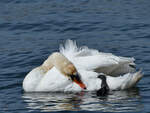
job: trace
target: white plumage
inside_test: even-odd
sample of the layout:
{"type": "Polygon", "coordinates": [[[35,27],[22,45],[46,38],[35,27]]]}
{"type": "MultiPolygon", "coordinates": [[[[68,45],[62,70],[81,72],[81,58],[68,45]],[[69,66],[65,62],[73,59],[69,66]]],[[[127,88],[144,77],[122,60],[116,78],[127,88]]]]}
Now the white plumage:
{"type": "MultiPolygon", "coordinates": [[[[134,58],[119,57],[114,55],[110,53],[106,53],[98,52],[100,51],[94,49],[90,49],[86,46],[79,48],[76,46],[76,42],[70,41],[72,40],[67,40],[65,46],[61,45],[60,48],[60,53],[64,55],[70,62],[72,62],[80,74],[83,82],[86,86],[88,92],[89,91],[97,90],[101,88],[101,79],[97,78],[97,76],[101,73],[107,74],[106,79],[108,85],[111,91],[112,90],[123,90],[135,86],[136,84],[142,77],[143,76],[139,70],[139,72],[135,72],[134,65],[135,67],[134,58]]],[[[62,74],[60,70],[58,70],[55,66],[50,69],[51,70],[46,71],[40,66],[31,71],[25,78],[23,82],[23,89],[27,92],[40,92],[61,91],[81,91],[82,89],[77,84],[73,82],[67,77],[62,74]]]]}

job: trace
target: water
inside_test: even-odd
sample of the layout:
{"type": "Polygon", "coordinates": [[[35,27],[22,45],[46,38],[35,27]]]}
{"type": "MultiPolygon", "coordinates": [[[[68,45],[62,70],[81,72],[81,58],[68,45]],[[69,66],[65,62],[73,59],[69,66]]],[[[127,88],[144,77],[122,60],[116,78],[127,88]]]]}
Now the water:
{"type": "Polygon", "coordinates": [[[149,89],[150,81],[149,73],[150,75],[150,38],[150,0],[81,0],[80,1],[74,0],[41,0],[43,1],[35,0],[1,0],[0,3],[0,69],[0,113],[7,113],[48,112],[54,112],[58,113],[63,112],[74,112],[87,113],[94,112],[92,113],[107,112],[131,112],[148,113],[150,110],[150,87],[149,89]],[[126,91],[117,91],[111,92],[107,97],[97,97],[95,92],[65,93],[24,93],[22,90],[22,82],[27,73],[32,69],[40,65],[48,56],[51,52],[58,51],[59,44],[64,42],[67,39],[76,40],[79,46],[87,45],[88,47],[97,49],[104,52],[107,52],[122,56],[134,57],[136,59],[137,69],[142,68],[144,73],[144,78],[138,83],[137,87],[126,91]]]}

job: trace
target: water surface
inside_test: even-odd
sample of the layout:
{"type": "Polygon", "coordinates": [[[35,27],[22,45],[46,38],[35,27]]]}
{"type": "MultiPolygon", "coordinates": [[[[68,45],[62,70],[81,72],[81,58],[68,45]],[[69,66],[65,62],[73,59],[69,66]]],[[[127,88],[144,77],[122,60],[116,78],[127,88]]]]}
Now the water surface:
{"type": "Polygon", "coordinates": [[[7,113],[46,112],[54,112],[58,113],[63,111],[66,112],[74,112],[87,113],[91,112],[95,113],[102,112],[137,112],[148,113],[150,110],[150,90],[149,86],[150,84],[150,68],[150,19],[150,1],[146,0],[83,0],[79,1],[75,0],[41,0],[43,1],[35,0],[30,1],[28,0],[0,0],[0,62],[1,60],[0,69],[0,113],[7,113]],[[59,44],[64,42],[67,39],[76,40],[79,46],[87,45],[86,46],[100,50],[100,51],[112,53],[116,55],[123,56],[133,57],[136,59],[137,69],[142,68],[144,73],[144,78],[138,83],[137,87],[126,91],[117,91],[111,92],[107,97],[97,97],[95,92],[65,93],[24,93],[22,90],[22,82],[27,73],[32,69],[40,65],[49,55],[51,53],[59,50],[59,44]]]}

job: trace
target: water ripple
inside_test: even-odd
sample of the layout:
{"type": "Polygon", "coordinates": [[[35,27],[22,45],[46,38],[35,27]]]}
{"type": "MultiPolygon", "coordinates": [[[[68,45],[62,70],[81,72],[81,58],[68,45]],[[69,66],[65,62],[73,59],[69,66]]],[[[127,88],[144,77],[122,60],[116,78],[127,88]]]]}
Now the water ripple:
{"type": "Polygon", "coordinates": [[[150,62],[149,58],[150,48],[149,44],[150,32],[150,20],[149,22],[150,12],[149,7],[150,1],[146,0],[139,1],[135,0],[125,0],[127,1],[118,0],[114,1],[110,0],[84,0],[80,1],[68,0],[41,0],[43,1],[35,0],[30,1],[28,0],[0,0],[0,39],[1,37],[0,46],[0,71],[0,112],[10,113],[23,112],[51,112],[85,112],[85,113],[94,112],[150,112],[149,106],[150,100],[149,101],[150,87],[149,89],[150,81],[150,62]],[[62,93],[22,93],[22,82],[27,73],[32,69],[42,64],[43,61],[53,52],[58,50],[60,43],[64,42],[67,38],[75,40],[82,46],[86,45],[90,48],[94,48],[104,52],[112,53],[121,56],[133,57],[136,59],[137,69],[143,68],[144,77],[137,85],[138,89],[133,89],[129,91],[120,91],[112,92],[106,97],[97,97],[94,92],[68,93],[62,93]]]}
{"type": "Polygon", "coordinates": [[[109,97],[97,97],[92,95],[94,94],[82,92],[77,94],[73,94],[55,93],[32,93],[25,93],[23,96],[24,101],[26,101],[28,105],[27,107],[31,109],[39,109],[42,111],[66,111],[64,110],[77,111],[83,110],[90,111],[94,110],[96,111],[98,110],[106,112],[113,112],[118,111],[116,112],[135,111],[139,111],[143,108],[141,103],[138,103],[140,96],[139,96],[137,91],[132,91],[128,92],[124,91],[125,92],[111,92],[113,93],[107,96],[109,97]],[[137,98],[134,98],[135,97],[137,98]]]}

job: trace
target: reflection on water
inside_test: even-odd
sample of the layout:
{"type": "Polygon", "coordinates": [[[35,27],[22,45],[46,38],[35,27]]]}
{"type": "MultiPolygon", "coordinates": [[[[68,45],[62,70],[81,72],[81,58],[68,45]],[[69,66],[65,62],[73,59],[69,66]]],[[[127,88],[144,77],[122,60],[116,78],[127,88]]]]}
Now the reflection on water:
{"type": "Polygon", "coordinates": [[[115,112],[136,111],[141,111],[143,107],[142,103],[140,103],[140,95],[137,88],[134,89],[126,91],[116,91],[110,92],[110,94],[106,97],[97,97],[95,92],[89,92],[71,93],[63,93],[59,92],[51,93],[24,93],[22,97],[27,104],[27,108],[29,108],[32,112],[32,110],[51,111],[65,111],[63,110],[74,111],[84,110],[91,111],[100,111],[115,112]]]}

